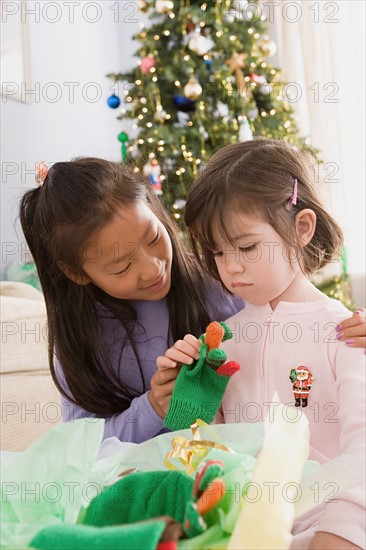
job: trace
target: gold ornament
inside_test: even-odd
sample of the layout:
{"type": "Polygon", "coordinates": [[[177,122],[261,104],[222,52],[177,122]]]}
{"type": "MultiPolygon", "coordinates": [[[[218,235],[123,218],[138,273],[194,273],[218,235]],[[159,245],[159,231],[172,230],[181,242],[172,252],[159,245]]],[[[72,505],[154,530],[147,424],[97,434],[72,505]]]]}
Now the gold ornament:
{"type": "Polygon", "coordinates": [[[200,84],[197,79],[193,76],[191,76],[188,83],[185,85],[184,90],[184,96],[193,101],[197,100],[199,96],[200,96],[202,92],[202,88],[200,84]]]}
{"type": "Polygon", "coordinates": [[[271,40],[270,40],[268,36],[264,36],[258,43],[259,46],[264,56],[269,57],[275,55],[275,54],[277,50],[277,46],[275,42],[271,40]]]}
{"type": "Polygon", "coordinates": [[[161,124],[165,122],[166,116],[167,113],[164,110],[159,99],[157,99],[156,102],[156,111],[154,115],[154,119],[161,124]]]}
{"type": "Polygon", "coordinates": [[[246,63],[247,57],[247,53],[238,54],[235,50],[230,59],[224,62],[229,66],[230,71],[235,73],[236,78],[238,87],[240,93],[243,93],[245,88],[245,81],[242,69],[244,68],[246,63]]]}

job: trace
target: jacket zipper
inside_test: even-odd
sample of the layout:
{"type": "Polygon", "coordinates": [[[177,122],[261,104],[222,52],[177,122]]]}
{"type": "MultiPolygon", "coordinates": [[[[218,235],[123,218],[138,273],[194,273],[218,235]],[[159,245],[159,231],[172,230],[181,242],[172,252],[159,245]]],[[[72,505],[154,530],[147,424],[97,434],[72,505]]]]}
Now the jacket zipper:
{"type": "Polygon", "coordinates": [[[274,311],[272,310],[266,320],[265,325],[265,331],[262,350],[262,357],[261,366],[262,372],[261,395],[261,400],[262,416],[261,421],[264,422],[264,412],[263,407],[264,407],[266,388],[265,390],[266,376],[266,353],[268,346],[268,335],[270,328],[270,323],[274,313],[274,311]]]}

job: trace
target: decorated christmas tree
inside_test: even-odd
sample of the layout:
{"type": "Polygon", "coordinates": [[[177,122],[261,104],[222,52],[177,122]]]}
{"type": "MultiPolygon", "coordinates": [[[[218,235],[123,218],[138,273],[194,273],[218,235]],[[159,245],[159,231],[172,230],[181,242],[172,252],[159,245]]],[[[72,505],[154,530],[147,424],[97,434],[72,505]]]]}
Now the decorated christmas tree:
{"type": "Polygon", "coordinates": [[[199,1],[191,0],[145,0],[139,3],[141,11],[149,16],[151,23],[146,29],[141,23],[141,31],[133,37],[141,43],[136,53],[137,62],[129,73],[108,75],[114,82],[127,81],[128,85],[121,100],[115,93],[108,100],[109,107],[118,108],[122,98],[123,106],[120,118],[134,119],[134,136],[129,137],[123,128],[118,138],[121,142],[123,163],[130,160],[149,177],[156,191],[179,222],[189,186],[214,151],[227,144],[252,139],[253,135],[283,139],[299,146],[308,145],[300,136],[291,105],[291,89],[281,78],[280,70],[271,66],[267,59],[276,53],[276,44],[267,36],[268,22],[261,3],[238,0],[199,1]]]}
{"type": "MultiPolygon", "coordinates": [[[[272,66],[268,59],[276,53],[276,44],[268,37],[268,23],[263,3],[259,0],[139,0],[139,8],[152,22],[146,27],[140,22],[141,31],[132,38],[141,43],[136,53],[137,61],[129,72],[108,75],[118,88],[124,90],[122,98],[115,92],[108,100],[108,105],[114,109],[122,107],[119,117],[123,124],[118,138],[121,143],[122,162],[133,162],[136,171],[142,171],[150,180],[155,190],[183,230],[182,215],[189,186],[216,150],[228,144],[250,140],[255,136],[282,139],[300,148],[304,147],[316,155],[318,151],[311,147],[309,139],[300,136],[294,112],[291,105],[296,99],[292,94],[298,92],[281,78],[281,70],[272,66]],[[133,135],[129,136],[123,123],[125,119],[133,119],[133,135]]],[[[342,274],[324,281],[319,276],[317,285],[326,284],[325,292],[352,307],[347,273],[343,269],[342,274]]]]}

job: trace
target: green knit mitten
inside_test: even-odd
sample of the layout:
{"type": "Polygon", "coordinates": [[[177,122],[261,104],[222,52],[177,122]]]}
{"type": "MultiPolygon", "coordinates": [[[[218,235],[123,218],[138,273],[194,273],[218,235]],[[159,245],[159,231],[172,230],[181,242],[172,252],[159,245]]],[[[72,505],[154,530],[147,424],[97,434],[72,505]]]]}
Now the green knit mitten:
{"type": "Polygon", "coordinates": [[[199,360],[190,365],[184,364],[177,378],[170,404],[164,423],[169,428],[175,430],[189,428],[198,418],[209,424],[212,422],[219,408],[228,383],[232,375],[240,369],[239,365],[233,361],[223,365],[227,358],[226,354],[219,346],[223,340],[232,339],[232,335],[226,324],[214,322],[208,326],[205,334],[200,337],[201,344],[199,360]]]}
{"type": "MultiPolygon", "coordinates": [[[[52,525],[40,531],[31,543],[32,547],[42,550],[113,550],[118,548],[152,550],[156,548],[162,536],[170,536],[175,522],[182,524],[186,515],[186,505],[192,498],[194,482],[186,473],[177,471],[157,471],[151,472],[134,473],[122,478],[117,482],[107,487],[96,497],[92,500],[87,509],[82,525],[52,525]],[[166,529],[171,517],[171,529],[166,529]]],[[[181,526],[177,524],[182,532],[181,526]]]]}
{"type": "Polygon", "coordinates": [[[115,550],[119,548],[124,549],[155,550],[158,546],[159,541],[166,526],[164,521],[159,520],[136,523],[131,525],[118,526],[101,528],[83,525],[74,525],[62,524],[52,525],[43,529],[34,537],[29,546],[41,550],[115,550]]]}
{"type": "Polygon", "coordinates": [[[191,499],[193,481],[185,472],[173,471],[157,471],[151,472],[134,473],[109,486],[100,494],[92,500],[87,509],[84,524],[100,527],[122,524],[129,524],[162,516],[170,516],[182,524],[185,514],[186,503],[191,499]]]}

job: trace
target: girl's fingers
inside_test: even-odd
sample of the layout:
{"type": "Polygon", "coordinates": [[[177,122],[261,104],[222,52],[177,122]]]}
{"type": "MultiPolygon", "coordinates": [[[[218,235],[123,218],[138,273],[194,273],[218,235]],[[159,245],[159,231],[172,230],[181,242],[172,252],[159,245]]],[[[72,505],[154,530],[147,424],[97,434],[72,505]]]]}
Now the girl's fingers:
{"type": "Polygon", "coordinates": [[[343,321],[336,327],[337,333],[337,339],[345,342],[348,346],[358,348],[365,348],[366,353],[366,312],[365,308],[360,307],[355,311],[351,317],[343,321]]]}
{"type": "Polygon", "coordinates": [[[351,318],[347,319],[341,323],[337,327],[337,339],[345,342],[348,346],[353,347],[360,348],[364,348],[366,354],[366,333],[365,310],[364,308],[358,308],[358,310],[354,312],[351,318]]]}
{"type": "Polygon", "coordinates": [[[159,356],[156,361],[156,362],[158,369],[169,369],[174,368],[177,366],[177,362],[172,360],[165,356],[159,356]]]}
{"type": "Polygon", "coordinates": [[[196,352],[191,350],[189,350],[186,352],[180,351],[177,349],[173,347],[173,348],[168,349],[165,355],[165,356],[174,361],[178,363],[185,364],[192,364],[194,360],[193,358],[196,354],[196,352]]]}
{"type": "Polygon", "coordinates": [[[159,388],[159,399],[160,401],[165,398],[172,395],[174,389],[175,381],[176,380],[173,380],[161,386],[161,388],[159,388]]]}
{"type": "Polygon", "coordinates": [[[198,340],[192,335],[187,334],[183,340],[178,340],[171,349],[175,349],[182,352],[191,357],[198,359],[199,357],[199,352],[200,346],[198,340]]]}
{"type": "Polygon", "coordinates": [[[338,332],[348,329],[352,327],[358,327],[361,332],[364,332],[358,335],[366,335],[366,323],[365,308],[358,308],[351,317],[341,322],[337,327],[338,332]]]}
{"type": "Polygon", "coordinates": [[[166,355],[168,358],[176,362],[177,365],[177,363],[184,364],[192,364],[193,360],[191,356],[179,351],[172,348],[168,350],[167,349],[166,355]]]}
{"type": "Polygon", "coordinates": [[[180,371],[180,369],[171,368],[168,368],[159,370],[154,374],[154,383],[158,385],[163,385],[167,384],[171,381],[175,381],[180,371]]]}
{"type": "Polygon", "coordinates": [[[183,364],[192,364],[195,359],[199,359],[200,355],[200,342],[192,335],[189,334],[185,336],[183,340],[178,340],[172,347],[167,350],[164,356],[159,356],[156,361],[158,369],[169,369],[174,368],[183,364]]]}
{"type": "Polygon", "coordinates": [[[190,344],[195,351],[196,352],[195,359],[199,359],[200,355],[200,343],[198,339],[192,335],[191,334],[187,334],[184,338],[184,341],[190,344]]]}
{"type": "Polygon", "coordinates": [[[157,358],[156,362],[158,369],[171,369],[181,365],[182,364],[192,364],[193,360],[191,356],[184,353],[173,348],[169,348],[166,353],[165,356],[161,356],[157,358]]]}
{"type": "Polygon", "coordinates": [[[362,337],[361,338],[366,336],[366,325],[362,324],[356,326],[350,327],[337,332],[337,339],[343,341],[347,340],[347,339],[351,338],[362,337]]]}
{"type": "Polygon", "coordinates": [[[353,338],[347,338],[345,341],[346,344],[351,347],[362,348],[366,348],[366,337],[357,337],[353,338]]]}

